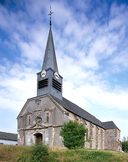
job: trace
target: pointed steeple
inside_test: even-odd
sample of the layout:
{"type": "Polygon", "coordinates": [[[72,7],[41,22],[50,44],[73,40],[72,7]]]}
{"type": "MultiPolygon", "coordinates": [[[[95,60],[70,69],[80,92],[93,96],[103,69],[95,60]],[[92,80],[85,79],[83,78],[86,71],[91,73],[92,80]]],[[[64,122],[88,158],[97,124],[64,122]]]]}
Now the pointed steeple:
{"type": "Polygon", "coordinates": [[[46,70],[50,68],[54,71],[58,73],[58,68],[56,58],[55,50],[54,45],[52,32],[51,25],[50,26],[49,32],[46,48],[44,58],[42,69],[42,70],[46,70]]]}
{"type": "Polygon", "coordinates": [[[46,46],[44,58],[42,68],[40,72],[38,73],[37,74],[37,96],[44,95],[51,95],[61,100],[62,100],[62,91],[63,77],[59,74],[58,69],[56,58],[55,50],[54,45],[52,32],[51,25],[52,25],[51,20],[51,14],[53,13],[50,7],[50,14],[49,12],[50,20],[50,27],[49,31],[48,38],[46,46]]]}

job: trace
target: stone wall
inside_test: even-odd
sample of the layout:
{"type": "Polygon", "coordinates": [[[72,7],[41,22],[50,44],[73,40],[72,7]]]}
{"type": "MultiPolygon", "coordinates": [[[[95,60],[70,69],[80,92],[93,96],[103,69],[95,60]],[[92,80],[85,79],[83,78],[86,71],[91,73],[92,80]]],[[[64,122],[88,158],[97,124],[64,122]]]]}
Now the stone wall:
{"type": "Polygon", "coordinates": [[[105,130],[105,147],[103,147],[107,150],[115,150],[120,151],[121,149],[120,139],[119,141],[120,137],[120,130],[116,129],[107,129],[109,130],[105,130]]]}
{"type": "Polygon", "coordinates": [[[120,140],[120,131],[117,129],[112,129],[106,130],[94,124],[89,122],[74,114],[70,112],[69,112],[60,105],[54,101],[54,100],[49,97],[45,96],[47,97],[38,97],[31,99],[28,100],[22,110],[19,117],[18,118],[18,144],[21,145],[30,145],[35,143],[35,138],[34,134],[38,132],[39,133],[41,133],[43,137],[42,142],[50,147],[64,147],[62,138],[60,135],[60,130],[62,126],[64,123],[70,121],[68,120],[76,121],[80,123],[83,123],[87,129],[87,131],[85,139],[85,147],[93,149],[100,149],[117,150],[121,150],[119,138],[120,140]],[[36,117],[40,117],[41,121],[36,122],[36,117]]]}

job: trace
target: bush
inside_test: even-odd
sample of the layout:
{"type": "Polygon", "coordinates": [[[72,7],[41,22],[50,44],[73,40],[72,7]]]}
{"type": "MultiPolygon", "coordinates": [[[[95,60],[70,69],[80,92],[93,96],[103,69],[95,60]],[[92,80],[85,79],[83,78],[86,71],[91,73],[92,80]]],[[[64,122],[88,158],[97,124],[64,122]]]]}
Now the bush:
{"type": "Polygon", "coordinates": [[[79,124],[78,122],[68,121],[70,122],[63,124],[65,125],[61,128],[61,132],[60,133],[63,138],[64,146],[70,149],[76,148],[80,148],[84,147],[85,139],[85,134],[86,130],[83,124],[79,124]]]}
{"type": "Polygon", "coordinates": [[[128,152],[128,141],[124,141],[123,143],[122,141],[122,149],[124,152],[128,152]]]}
{"type": "Polygon", "coordinates": [[[28,162],[28,157],[26,155],[22,154],[17,160],[16,162],[28,162]]]}
{"type": "Polygon", "coordinates": [[[45,162],[43,161],[47,162],[48,160],[48,150],[47,146],[43,145],[44,144],[40,144],[38,145],[34,145],[32,148],[32,155],[31,162],[45,162]]]}

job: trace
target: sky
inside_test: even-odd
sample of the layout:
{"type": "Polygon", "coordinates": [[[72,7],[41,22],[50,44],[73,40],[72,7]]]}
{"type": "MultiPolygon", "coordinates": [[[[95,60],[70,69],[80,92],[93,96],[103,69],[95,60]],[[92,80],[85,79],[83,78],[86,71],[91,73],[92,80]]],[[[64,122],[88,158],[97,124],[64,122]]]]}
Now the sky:
{"type": "Polygon", "coordinates": [[[37,89],[37,78],[36,73],[41,70],[48,35],[49,27],[49,18],[48,14],[50,5],[52,6],[52,29],[59,73],[63,78],[63,96],[81,107],[102,121],[114,121],[115,123],[121,131],[121,139],[128,136],[128,64],[128,0],[64,0],[26,0],[0,0],[0,131],[17,133],[17,116],[28,98],[35,97],[37,89]]]}

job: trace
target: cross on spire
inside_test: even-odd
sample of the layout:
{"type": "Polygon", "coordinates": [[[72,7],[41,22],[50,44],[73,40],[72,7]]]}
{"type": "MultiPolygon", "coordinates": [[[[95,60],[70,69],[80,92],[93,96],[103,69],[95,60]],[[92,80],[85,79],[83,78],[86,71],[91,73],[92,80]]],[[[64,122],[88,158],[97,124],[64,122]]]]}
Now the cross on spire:
{"type": "Polygon", "coordinates": [[[50,27],[52,25],[51,20],[51,16],[53,13],[51,9],[51,5],[50,8],[50,10],[48,15],[50,16],[50,27]]]}

